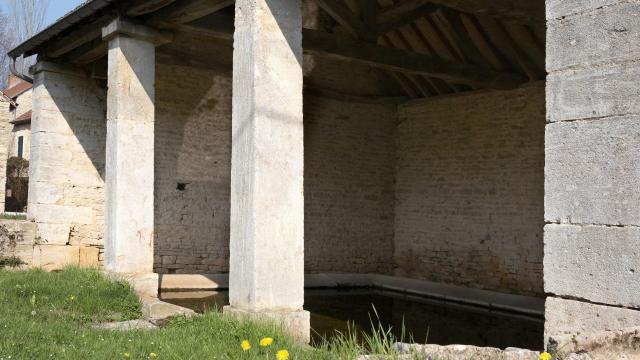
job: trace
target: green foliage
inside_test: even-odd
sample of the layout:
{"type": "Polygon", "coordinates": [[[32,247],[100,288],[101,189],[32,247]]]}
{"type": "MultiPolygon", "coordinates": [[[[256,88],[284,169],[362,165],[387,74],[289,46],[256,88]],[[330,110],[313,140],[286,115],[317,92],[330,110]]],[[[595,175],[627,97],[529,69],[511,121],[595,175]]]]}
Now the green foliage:
{"type": "Polygon", "coordinates": [[[154,330],[114,331],[94,329],[92,323],[133,319],[141,316],[139,302],[128,283],[108,281],[99,271],[69,268],[57,273],[49,273],[38,270],[20,271],[0,270],[0,353],[0,359],[226,359],[264,359],[267,352],[272,360],[277,350],[286,349],[291,353],[290,359],[328,360],[353,359],[369,350],[392,350],[390,332],[381,328],[364,342],[358,340],[355,331],[337,335],[333,340],[324,340],[314,348],[296,344],[282,333],[278,327],[272,324],[241,322],[217,311],[211,311],[201,316],[186,317],[182,316],[173,318],[162,328],[154,330]],[[259,347],[259,340],[269,336],[275,340],[268,349],[259,347]],[[253,345],[251,351],[244,352],[239,345],[246,339],[253,345]],[[377,334],[385,339],[373,339],[377,334]]]}
{"type": "Polygon", "coordinates": [[[0,269],[2,269],[6,267],[12,268],[16,268],[22,265],[23,265],[27,264],[19,258],[14,256],[9,256],[11,257],[0,257],[0,269]]]}
{"type": "Polygon", "coordinates": [[[7,220],[25,220],[27,219],[26,215],[22,214],[14,214],[0,213],[0,219],[7,220]]]}

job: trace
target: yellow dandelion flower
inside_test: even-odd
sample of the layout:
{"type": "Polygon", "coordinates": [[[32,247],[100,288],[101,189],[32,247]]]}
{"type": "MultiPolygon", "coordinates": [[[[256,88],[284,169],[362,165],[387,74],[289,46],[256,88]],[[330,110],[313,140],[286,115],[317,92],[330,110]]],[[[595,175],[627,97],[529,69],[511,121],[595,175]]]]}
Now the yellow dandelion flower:
{"type": "Polygon", "coordinates": [[[148,355],[152,358],[156,358],[158,355],[154,352],[152,352],[148,355]]]}
{"type": "Polygon", "coordinates": [[[130,357],[130,353],[126,352],[124,353],[123,354],[124,359],[125,358],[129,358],[130,357]]]}
{"type": "Polygon", "coordinates": [[[542,352],[544,353],[540,354],[540,359],[543,360],[550,360],[552,359],[552,355],[551,354],[547,352],[542,352]]]}
{"type": "Polygon", "coordinates": [[[261,339],[259,344],[263,347],[267,347],[271,345],[272,344],[274,339],[269,337],[267,337],[262,339],[261,339]]]}
{"type": "Polygon", "coordinates": [[[289,358],[289,353],[287,350],[283,349],[284,350],[279,350],[276,354],[276,359],[279,360],[288,360],[289,358]]]}
{"type": "Polygon", "coordinates": [[[252,348],[251,347],[250,342],[247,340],[243,340],[241,343],[241,347],[243,351],[247,351],[252,348]]]}

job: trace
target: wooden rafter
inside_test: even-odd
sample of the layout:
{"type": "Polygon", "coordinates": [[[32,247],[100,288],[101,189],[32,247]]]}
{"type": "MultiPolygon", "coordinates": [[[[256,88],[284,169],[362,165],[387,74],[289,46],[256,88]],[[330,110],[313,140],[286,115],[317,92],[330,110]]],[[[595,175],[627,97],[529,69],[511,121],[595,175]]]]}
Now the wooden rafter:
{"type": "Polygon", "coordinates": [[[359,17],[348,8],[344,2],[333,0],[317,0],[318,5],[350,33],[357,38],[363,38],[368,33],[368,27],[359,17]]]}
{"type": "MultiPolygon", "coordinates": [[[[453,62],[434,57],[405,50],[381,46],[352,39],[340,37],[317,30],[303,29],[303,48],[306,53],[374,67],[395,72],[436,77],[454,82],[489,88],[512,88],[526,81],[521,75],[465,64],[453,62]]],[[[233,35],[233,23],[230,18],[226,21],[212,19],[211,23],[216,25],[216,29],[200,28],[196,27],[192,24],[179,28],[187,31],[196,31],[201,34],[208,34],[215,37],[231,39],[233,35]]],[[[223,18],[222,15],[215,18],[223,18]]]]}
{"type": "Polygon", "coordinates": [[[176,1],[177,0],[146,0],[132,5],[125,11],[128,16],[138,16],[143,15],[154,12],[176,1]]]}
{"type": "Polygon", "coordinates": [[[224,8],[234,4],[235,0],[181,0],[164,7],[150,15],[146,20],[147,23],[151,25],[176,24],[183,24],[203,17],[216,12],[224,8]]]}
{"type": "Polygon", "coordinates": [[[386,9],[378,13],[374,30],[377,35],[381,35],[393,30],[404,25],[409,24],[426,15],[436,11],[441,7],[430,2],[430,0],[410,0],[386,9]]]}

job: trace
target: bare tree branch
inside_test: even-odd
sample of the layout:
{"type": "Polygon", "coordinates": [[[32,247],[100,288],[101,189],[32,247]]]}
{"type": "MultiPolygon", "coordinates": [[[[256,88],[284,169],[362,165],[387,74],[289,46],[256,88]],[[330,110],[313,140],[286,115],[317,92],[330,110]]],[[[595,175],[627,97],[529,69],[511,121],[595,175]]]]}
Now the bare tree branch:
{"type": "MultiPolygon", "coordinates": [[[[8,22],[9,32],[14,33],[12,47],[13,47],[32,37],[43,28],[45,18],[50,0],[6,0],[8,4],[9,14],[9,20],[8,22]]],[[[23,73],[27,73],[29,67],[34,63],[35,59],[33,57],[25,59],[17,59],[16,68],[23,73]]]]}

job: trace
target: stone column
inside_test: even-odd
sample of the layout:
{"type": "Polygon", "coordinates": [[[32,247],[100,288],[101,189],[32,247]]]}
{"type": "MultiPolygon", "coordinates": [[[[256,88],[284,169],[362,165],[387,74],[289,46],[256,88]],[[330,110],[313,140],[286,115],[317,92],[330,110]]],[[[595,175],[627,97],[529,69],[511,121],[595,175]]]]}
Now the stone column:
{"type": "Polygon", "coordinates": [[[545,186],[544,281],[547,294],[545,335],[563,343],[570,340],[573,334],[604,330],[614,330],[640,325],[640,115],[640,50],[639,35],[640,3],[617,0],[585,1],[547,0],[547,105],[545,186]]]}
{"type": "Polygon", "coordinates": [[[230,251],[230,306],[224,310],[245,317],[271,318],[281,322],[290,333],[301,341],[309,341],[309,313],[303,310],[304,274],[303,128],[302,89],[301,4],[299,0],[237,0],[236,7],[234,44],[233,87],[230,251]]]}
{"type": "Polygon", "coordinates": [[[167,36],[152,29],[117,19],[103,29],[103,38],[109,42],[108,66],[107,125],[106,156],[105,267],[108,272],[135,274],[150,274],[153,270],[154,215],[154,125],[155,107],[154,103],[155,59],[155,45],[168,41],[167,36]]]}
{"type": "Polygon", "coordinates": [[[40,245],[31,250],[34,258],[29,264],[55,270],[69,264],[98,267],[100,249],[103,244],[104,175],[105,113],[105,91],[79,69],[51,62],[39,61],[31,70],[34,77],[29,176],[28,217],[36,223],[38,236],[34,241],[40,245]]]}

